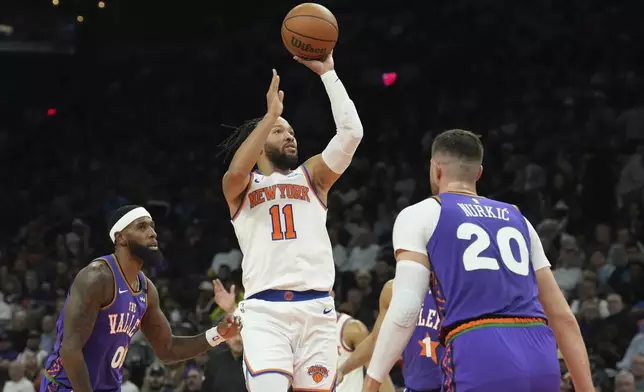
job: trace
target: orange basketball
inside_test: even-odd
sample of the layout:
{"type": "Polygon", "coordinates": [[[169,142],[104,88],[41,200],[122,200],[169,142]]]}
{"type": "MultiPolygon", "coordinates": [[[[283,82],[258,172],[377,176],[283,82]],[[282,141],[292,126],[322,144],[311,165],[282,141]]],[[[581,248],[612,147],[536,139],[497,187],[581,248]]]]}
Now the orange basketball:
{"type": "Polygon", "coordinates": [[[282,41],[290,53],[304,59],[321,59],[327,56],[333,49],[337,41],[339,32],[337,22],[334,16],[328,9],[321,5],[314,3],[303,3],[293,8],[286,16],[283,22],[281,30],[282,41]]]}

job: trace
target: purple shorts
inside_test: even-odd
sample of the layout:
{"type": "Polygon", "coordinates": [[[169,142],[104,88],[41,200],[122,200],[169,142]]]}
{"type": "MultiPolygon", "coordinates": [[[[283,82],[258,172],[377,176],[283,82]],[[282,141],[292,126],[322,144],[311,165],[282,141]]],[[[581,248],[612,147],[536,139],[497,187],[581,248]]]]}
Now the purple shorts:
{"type": "Polygon", "coordinates": [[[443,392],[498,392],[502,391],[523,392],[559,392],[560,384],[560,370],[555,339],[552,330],[544,324],[539,326],[489,327],[470,330],[454,337],[446,346],[446,351],[441,366],[443,373],[443,392]]]}

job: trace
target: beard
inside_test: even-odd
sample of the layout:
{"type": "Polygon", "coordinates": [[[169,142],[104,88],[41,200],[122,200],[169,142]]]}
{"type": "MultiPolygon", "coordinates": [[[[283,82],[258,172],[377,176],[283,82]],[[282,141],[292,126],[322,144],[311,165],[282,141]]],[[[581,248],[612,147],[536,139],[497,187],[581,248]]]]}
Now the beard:
{"type": "Polygon", "coordinates": [[[281,171],[286,171],[297,168],[298,158],[297,153],[293,155],[288,155],[281,152],[278,148],[272,147],[265,147],[266,156],[275,168],[281,171]]]}
{"type": "Polygon", "coordinates": [[[164,258],[162,253],[159,249],[155,250],[150,249],[150,247],[138,244],[130,244],[129,247],[130,252],[136,257],[140,259],[145,264],[149,264],[153,265],[158,264],[162,262],[164,258]]]}

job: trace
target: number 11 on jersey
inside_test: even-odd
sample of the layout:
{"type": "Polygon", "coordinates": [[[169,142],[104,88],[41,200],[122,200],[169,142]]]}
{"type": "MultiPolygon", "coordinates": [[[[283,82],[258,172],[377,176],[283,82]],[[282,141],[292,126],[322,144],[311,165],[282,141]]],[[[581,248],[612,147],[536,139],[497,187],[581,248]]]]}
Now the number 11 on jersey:
{"type": "Polygon", "coordinates": [[[293,210],[292,204],[284,205],[281,209],[279,204],[275,204],[269,208],[269,213],[272,225],[272,241],[287,240],[297,239],[297,234],[294,227],[293,210]],[[282,225],[282,215],[284,219],[284,225],[282,225]]]}

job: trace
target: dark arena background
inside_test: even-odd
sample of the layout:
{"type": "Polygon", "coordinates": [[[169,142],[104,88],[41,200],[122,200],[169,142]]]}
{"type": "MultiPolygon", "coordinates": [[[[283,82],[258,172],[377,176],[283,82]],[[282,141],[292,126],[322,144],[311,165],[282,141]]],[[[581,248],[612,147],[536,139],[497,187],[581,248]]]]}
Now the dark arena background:
{"type": "MultiPolygon", "coordinates": [[[[373,327],[381,287],[394,273],[390,231],[398,210],[429,196],[428,149],[436,133],[451,128],[469,129],[481,135],[486,151],[480,194],[516,204],[539,231],[557,280],[577,316],[591,359],[597,392],[644,392],[644,234],[642,220],[644,176],[644,57],[644,1],[566,0],[468,0],[405,2],[323,1],[338,19],[340,35],[334,54],[336,68],[356,105],[364,126],[364,139],[351,166],[329,196],[329,227],[337,269],[336,298],[338,308],[373,327]]],[[[301,159],[321,151],[335,132],[328,99],[319,78],[290,58],[279,37],[282,18],[296,3],[284,1],[4,0],[0,2],[0,292],[0,379],[8,392],[16,391],[23,376],[38,391],[43,359],[52,348],[56,320],[74,274],[94,257],[111,252],[106,219],[121,204],[143,204],[153,213],[166,263],[148,272],[159,289],[163,308],[177,334],[192,334],[211,326],[224,314],[212,301],[212,277],[236,286],[242,299],[240,254],[220,184],[227,160],[218,147],[235,126],[265,113],[265,95],[273,67],[279,71],[286,96],[284,114],[297,131],[301,159]]],[[[136,334],[127,354],[124,391],[245,391],[238,346],[223,345],[192,361],[166,366],[158,363],[143,337],[136,334]]],[[[562,361],[562,392],[572,390],[562,361]]],[[[395,385],[403,385],[398,366],[391,372],[395,385]]]]}

